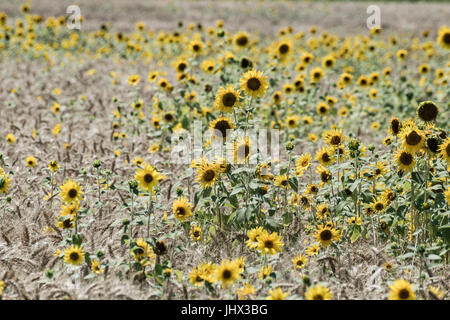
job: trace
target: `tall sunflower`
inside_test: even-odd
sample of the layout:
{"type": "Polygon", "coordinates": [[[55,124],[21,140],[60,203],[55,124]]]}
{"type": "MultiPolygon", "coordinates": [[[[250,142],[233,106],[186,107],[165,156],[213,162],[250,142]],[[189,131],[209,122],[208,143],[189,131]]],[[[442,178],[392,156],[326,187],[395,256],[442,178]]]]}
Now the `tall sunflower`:
{"type": "Polygon", "coordinates": [[[272,255],[282,251],[282,246],[284,246],[284,244],[281,240],[281,236],[278,236],[276,232],[274,232],[270,234],[266,231],[265,230],[258,238],[258,244],[257,249],[260,251],[261,255],[269,254],[272,255]]]}
{"type": "Polygon", "coordinates": [[[81,186],[76,183],[76,182],[71,180],[67,180],[64,184],[60,186],[60,195],[63,201],[68,204],[82,200],[82,196],[83,192],[81,190],[81,186]]]}
{"type": "Polygon", "coordinates": [[[402,144],[404,149],[409,152],[414,153],[418,152],[423,146],[425,141],[425,136],[423,132],[424,131],[419,130],[415,125],[411,126],[408,126],[403,128],[401,131],[399,136],[402,140],[402,144]]]}
{"type": "Polygon", "coordinates": [[[72,245],[64,250],[64,261],[69,264],[71,264],[75,266],[80,264],[83,263],[85,254],[80,246],[76,246],[72,245]]]}
{"type": "Polygon", "coordinates": [[[414,154],[408,151],[402,149],[398,149],[395,155],[396,161],[396,162],[400,170],[405,171],[403,172],[408,172],[412,171],[415,165],[415,163],[414,154]]]}
{"type": "Polygon", "coordinates": [[[252,96],[253,98],[262,97],[265,93],[269,85],[268,81],[266,76],[264,76],[262,71],[250,70],[243,75],[240,81],[240,85],[242,90],[248,95],[252,96]]]}
{"type": "Polygon", "coordinates": [[[220,117],[215,120],[211,122],[210,123],[210,127],[213,131],[214,137],[219,138],[226,139],[231,130],[235,127],[231,121],[231,118],[227,117],[220,117]]]}

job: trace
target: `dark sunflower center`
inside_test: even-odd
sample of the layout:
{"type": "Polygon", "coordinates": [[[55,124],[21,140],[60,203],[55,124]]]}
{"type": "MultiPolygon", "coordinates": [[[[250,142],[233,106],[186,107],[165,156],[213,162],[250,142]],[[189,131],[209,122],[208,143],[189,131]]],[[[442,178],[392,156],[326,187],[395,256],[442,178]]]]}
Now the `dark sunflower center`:
{"type": "Polygon", "coordinates": [[[400,130],[400,122],[398,120],[394,119],[393,121],[392,119],[391,125],[391,129],[394,134],[398,134],[400,130]]]}
{"type": "Polygon", "coordinates": [[[153,181],[153,177],[152,174],[148,173],[144,175],[144,178],[143,178],[146,183],[150,183],[153,181]]]}
{"type": "Polygon", "coordinates": [[[378,211],[382,210],[384,207],[385,206],[381,203],[377,203],[375,206],[375,209],[378,211]]]}
{"type": "Polygon", "coordinates": [[[311,188],[311,192],[316,193],[318,191],[316,187],[314,186],[312,187],[311,188]]]}
{"type": "Polygon", "coordinates": [[[280,184],[283,186],[286,186],[288,182],[286,181],[288,180],[282,180],[280,184]]]}
{"type": "Polygon", "coordinates": [[[427,140],[427,145],[430,151],[432,151],[434,153],[438,152],[439,148],[439,143],[437,139],[435,138],[430,138],[428,139],[427,140]]]}
{"type": "Polygon", "coordinates": [[[324,300],[324,298],[322,294],[316,294],[315,296],[314,294],[313,300],[324,300]]]}
{"type": "Polygon", "coordinates": [[[323,153],[322,156],[323,157],[321,157],[324,162],[328,162],[330,161],[330,157],[329,157],[328,153],[323,153]]]}
{"type": "Polygon", "coordinates": [[[331,61],[333,60],[326,60],[325,64],[327,65],[325,66],[331,66],[333,62],[331,61]]]}
{"type": "MultiPolygon", "coordinates": [[[[310,57],[305,57],[304,60],[304,62],[309,63],[310,61],[310,57]]],[[[316,72],[316,74],[317,74],[317,73],[316,72]]]]}
{"type": "Polygon", "coordinates": [[[80,257],[78,253],[76,252],[72,252],[70,255],[70,259],[73,261],[77,261],[79,258],[80,257]]]}
{"type": "Polygon", "coordinates": [[[76,197],[78,193],[76,189],[70,189],[68,193],[68,194],[70,198],[74,198],[76,197]]]}
{"type": "Polygon", "coordinates": [[[321,112],[323,114],[324,112],[325,114],[327,109],[324,107],[320,107],[319,112],[320,110],[320,114],[321,112]]]}
{"type": "Polygon", "coordinates": [[[324,241],[327,241],[331,240],[332,236],[332,232],[329,230],[323,230],[320,234],[320,239],[324,241]]]}
{"type": "Polygon", "coordinates": [[[200,276],[196,276],[196,277],[195,281],[198,282],[202,282],[203,280],[200,276]]]}
{"type": "Polygon", "coordinates": [[[368,82],[364,79],[362,79],[360,83],[362,84],[360,85],[366,85],[367,83],[368,82]]]}
{"type": "Polygon", "coordinates": [[[141,255],[144,254],[144,249],[140,247],[138,247],[134,249],[134,253],[137,255],[141,255]]]}
{"type": "Polygon", "coordinates": [[[271,240],[266,240],[264,243],[264,247],[270,249],[274,247],[273,241],[271,240]]]}
{"type": "Polygon", "coordinates": [[[250,78],[247,82],[247,87],[251,90],[255,91],[259,89],[261,87],[261,83],[259,79],[255,78],[250,78]]]}
{"type": "Polygon", "coordinates": [[[445,153],[446,151],[447,156],[450,156],[450,143],[448,144],[447,145],[445,149],[445,153]]]}
{"type": "Polygon", "coordinates": [[[286,54],[289,50],[289,46],[286,44],[282,44],[279,48],[279,52],[282,54],[286,54]]]}
{"type": "Polygon", "coordinates": [[[166,121],[172,121],[173,119],[173,115],[169,113],[170,114],[165,114],[165,117],[164,117],[166,121]]]}
{"type": "Polygon", "coordinates": [[[303,205],[307,205],[309,202],[307,198],[306,197],[302,197],[300,200],[303,205]]]}
{"type": "Polygon", "coordinates": [[[227,131],[227,130],[231,129],[231,127],[228,121],[224,120],[220,120],[215,124],[214,129],[218,130],[221,132],[221,136],[224,138],[226,137],[227,131]]]}
{"type": "Polygon", "coordinates": [[[196,238],[200,236],[200,232],[198,231],[194,231],[193,235],[195,236],[193,237],[197,237],[196,238]]]}
{"type": "Polygon", "coordinates": [[[177,207],[176,213],[177,211],[177,215],[182,216],[184,216],[186,213],[185,208],[181,207],[179,207],[178,209],[177,207]]]}
{"type": "Polygon", "coordinates": [[[184,63],[180,63],[178,66],[178,70],[180,71],[184,71],[186,69],[187,65],[184,63]]]}
{"type": "Polygon", "coordinates": [[[405,152],[403,152],[400,157],[400,161],[403,165],[407,165],[406,166],[411,164],[413,160],[413,158],[412,154],[405,152]]]}
{"type": "Polygon", "coordinates": [[[438,109],[436,105],[432,103],[425,103],[421,105],[418,111],[418,114],[421,119],[425,121],[431,121],[435,120],[438,114],[438,109]]]}
{"type": "Polygon", "coordinates": [[[313,74],[314,79],[315,78],[320,78],[321,74],[322,73],[316,72],[313,74]]]}
{"type": "Polygon", "coordinates": [[[331,144],[334,145],[339,145],[341,142],[341,138],[338,136],[333,136],[331,139],[331,144]]]}
{"type": "Polygon", "coordinates": [[[232,276],[232,274],[230,270],[224,270],[222,274],[222,278],[226,280],[231,278],[232,276]]]}
{"type": "Polygon", "coordinates": [[[64,228],[68,228],[72,227],[72,223],[70,219],[67,219],[63,221],[63,224],[64,228]]]}
{"type": "Polygon", "coordinates": [[[213,180],[215,176],[215,171],[210,169],[206,171],[203,176],[203,179],[208,182],[213,180]]]}
{"type": "Polygon", "coordinates": [[[200,46],[196,44],[194,45],[193,46],[193,50],[197,52],[198,51],[200,50],[200,46]]]}
{"type": "Polygon", "coordinates": [[[405,289],[401,289],[398,294],[398,295],[400,298],[401,299],[407,299],[410,295],[410,294],[409,290],[405,289]]]}
{"type": "Polygon", "coordinates": [[[291,125],[291,126],[295,125],[295,120],[289,120],[289,125],[291,125]]]}
{"type": "Polygon", "coordinates": [[[222,98],[222,103],[227,107],[232,107],[236,103],[237,99],[234,93],[228,92],[222,98]]]}
{"type": "Polygon", "coordinates": [[[297,266],[302,266],[303,265],[303,261],[302,260],[298,260],[297,262],[297,266]]]}
{"type": "Polygon", "coordinates": [[[378,167],[375,171],[376,176],[377,175],[380,175],[381,173],[381,171],[378,167]]]}
{"type": "Polygon", "coordinates": [[[420,143],[422,139],[420,135],[415,131],[413,131],[407,135],[406,140],[406,144],[414,146],[420,143]]]}
{"type": "Polygon", "coordinates": [[[450,44],[450,33],[445,33],[443,37],[443,42],[447,44],[450,44]]]}
{"type": "Polygon", "coordinates": [[[328,172],[322,172],[320,176],[322,181],[324,182],[328,182],[331,176],[328,172]]]}
{"type": "Polygon", "coordinates": [[[248,42],[248,38],[246,36],[242,36],[238,38],[236,42],[239,46],[245,46],[248,42]]]}

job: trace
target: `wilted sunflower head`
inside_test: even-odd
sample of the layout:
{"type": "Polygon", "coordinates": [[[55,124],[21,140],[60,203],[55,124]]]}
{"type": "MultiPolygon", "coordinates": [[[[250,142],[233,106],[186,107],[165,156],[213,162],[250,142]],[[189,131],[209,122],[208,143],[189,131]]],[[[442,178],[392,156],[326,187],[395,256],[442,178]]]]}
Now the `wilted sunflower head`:
{"type": "Polygon", "coordinates": [[[439,109],[437,105],[434,102],[430,101],[424,101],[419,104],[417,111],[419,118],[425,122],[431,122],[435,121],[439,113],[439,109]]]}

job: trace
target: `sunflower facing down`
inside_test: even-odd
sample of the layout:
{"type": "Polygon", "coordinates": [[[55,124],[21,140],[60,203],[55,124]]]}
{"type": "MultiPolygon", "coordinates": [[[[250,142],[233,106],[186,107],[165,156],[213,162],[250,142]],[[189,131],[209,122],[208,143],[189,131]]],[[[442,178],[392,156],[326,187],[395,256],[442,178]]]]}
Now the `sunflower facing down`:
{"type": "Polygon", "coordinates": [[[400,119],[396,118],[397,117],[393,117],[390,119],[389,126],[389,133],[395,136],[397,136],[400,132],[402,127],[402,123],[401,123],[400,119]]]}
{"type": "Polygon", "coordinates": [[[135,173],[135,178],[139,185],[139,188],[150,192],[157,185],[159,181],[164,179],[165,177],[159,173],[156,169],[149,164],[145,164],[144,168],[138,168],[135,173]]]}
{"type": "Polygon", "coordinates": [[[326,246],[330,245],[333,241],[337,241],[341,238],[340,237],[339,231],[334,228],[330,226],[318,226],[315,237],[317,241],[321,243],[321,245],[325,247],[326,246]]]}
{"type": "Polygon", "coordinates": [[[211,128],[213,132],[213,136],[220,139],[221,138],[225,140],[230,132],[235,126],[232,123],[230,118],[228,117],[220,117],[210,123],[210,128],[211,128]]]}
{"type": "Polygon", "coordinates": [[[285,245],[284,244],[281,240],[281,236],[278,236],[276,232],[274,232],[270,234],[266,231],[264,231],[258,238],[258,244],[257,249],[260,251],[261,255],[269,254],[272,255],[276,254],[277,252],[281,252],[281,247],[285,245]]]}
{"type": "Polygon", "coordinates": [[[395,280],[389,287],[390,289],[389,300],[412,300],[416,299],[415,293],[412,288],[411,284],[408,281],[401,279],[397,280],[395,280]]]}
{"type": "Polygon", "coordinates": [[[179,197],[174,201],[173,206],[172,205],[174,215],[178,220],[182,222],[187,219],[192,215],[191,206],[186,197],[179,197]]]}
{"type": "Polygon", "coordinates": [[[79,185],[75,182],[71,180],[67,180],[64,184],[60,186],[60,195],[62,199],[66,204],[70,204],[74,202],[81,201],[83,192],[81,190],[81,186],[79,185]]]}
{"type": "Polygon", "coordinates": [[[320,285],[310,287],[306,292],[304,297],[308,300],[331,300],[333,296],[329,288],[323,286],[319,284],[320,285]]]}
{"type": "Polygon", "coordinates": [[[72,246],[64,250],[64,261],[69,264],[71,264],[75,266],[80,264],[83,263],[85,254],[82,249],[82,247],[72,245],[72,246]]]}
{"type": "Polygon", "coordinates": [[[269,85],[268,80],[267,82],[267,77],[263,76],[263,71],[250,70],[243,75],[240,81],[240,85],[242,90],[248,95],[254,98],[262,97],[265,93],[269,85]]]}
{"type": "Polygon", "coordinates": [[[235,90],[232,85],[228,85],[226,88],[222,87],[219,90],[215,98],[214,105],[215,108],[220,111],[225,113],[229,113],[233,112],[234,108],[239,106],[241,97],[239,91],[235,90]]]}
{"type": "Polygon", "coordinates": [[[215,273],[215,277],[217,281],[221,281],[222,287],[223,288],[229,287],[233,282],[241,278],[238,265],[235,261],[226,260],[224,261],[223,261],[221,265],[216,268],[215,273]]]}

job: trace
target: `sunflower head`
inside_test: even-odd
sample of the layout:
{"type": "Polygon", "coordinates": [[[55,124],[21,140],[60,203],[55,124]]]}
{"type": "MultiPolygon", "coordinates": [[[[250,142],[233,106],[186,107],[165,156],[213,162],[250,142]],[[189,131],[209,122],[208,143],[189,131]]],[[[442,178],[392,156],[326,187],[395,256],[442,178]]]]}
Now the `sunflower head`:
{"type": "Polygon", "coordinates": [[[242,90],[248,95],[254,98],[261,97],[265,94],[269,85],[268,80],[267,82],[267,77],[264,76],[262,71],[250,70],[243,75],[240,81],[240,85],[242,90]]]}

